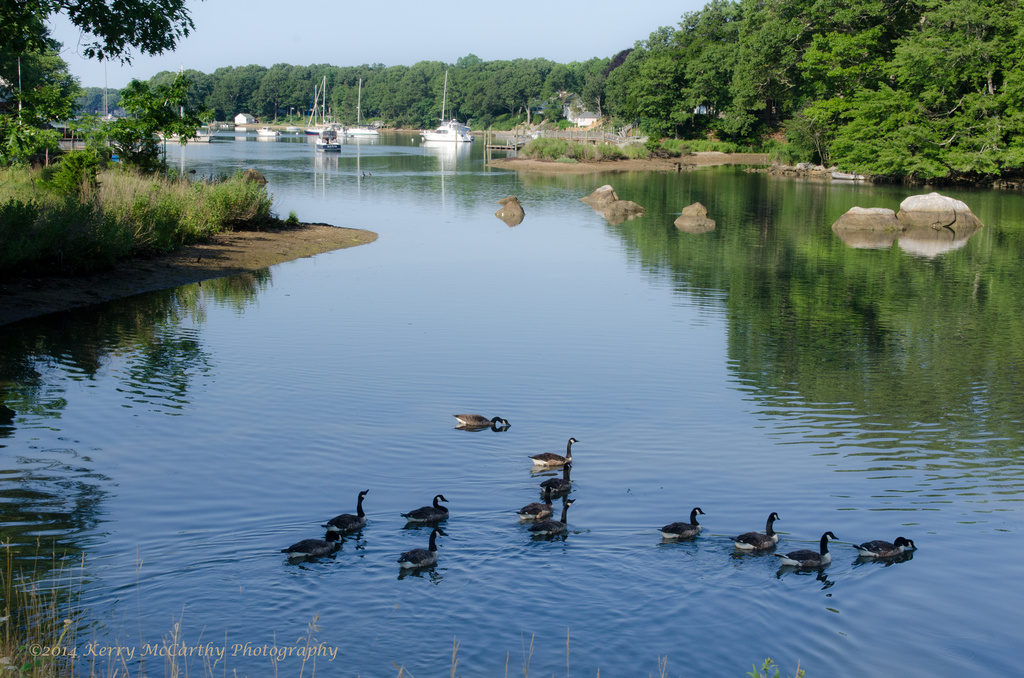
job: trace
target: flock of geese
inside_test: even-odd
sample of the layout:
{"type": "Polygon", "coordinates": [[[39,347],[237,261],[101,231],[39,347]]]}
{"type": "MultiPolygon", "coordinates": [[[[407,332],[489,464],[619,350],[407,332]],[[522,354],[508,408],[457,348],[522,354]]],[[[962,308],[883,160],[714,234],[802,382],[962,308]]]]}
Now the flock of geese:
{"type": "MultiPolygon", "coordinates": [[[[532,502],[516,512],[522,522],[532,522],[529,529],[533,536],[548,537],[563,534],[567,529],[567,510],[576,500],[565,498],[571,489],[572,446],[579,441],[572,437],[567,441],[566,454],[544,453],[531,456],[535,468],[564,470],[561,478],[551,478],[540,483],[544,502],[532,502]],[[553,501],[555,497],[564,497],[560,518],[553,520],[553,501]]],[[[291,558],[315,558],[332,554],[343,537],[358,532],[367,522],[362,503],[369,490],[365,490],[358,493],[356,514],[340,514],[321,526],[326,529],[325,539],[305,539],[281,550],[291,558]]],[[[440,504],[449,502],[441,493],[433,498],[432,504],[401,514],[410,525],[434,525],[427,548],[418,548],[402,553],[397,561],[403,569],[433,567],[438,561],[437,536],[442,533],[438,525],[449,517],[449,509],[440,504]]],[[[774,554],[784,566],[806,569],[824,568],[832,562],[827,543],[837,538],[830,530],[821,535],[818,551],[806,549],[774,554]]],[[[774,522],[781,519],[775,511],[768,515],[764,532],[748,531],[733,538],[735,549],[752,552],[771,550],[778,544],[779,536],[774,530],[774,522]]],[[[854,546],[860,557],[880,559],[898,557],[916,548],[912,540],[899,536],[892,542],[873,540],[854,546]]],[[[688,522],[673,522],[659,529],[665,540],[686,540],[698,536],[703,529],[696,516],[705,515],[701,508],[695,507],[691,510],[688,522]]],[[[507,420],[499,417],[489,418],[476,414],[454,414],[460,429],[505,431],[510,425],[507,420]]]]}

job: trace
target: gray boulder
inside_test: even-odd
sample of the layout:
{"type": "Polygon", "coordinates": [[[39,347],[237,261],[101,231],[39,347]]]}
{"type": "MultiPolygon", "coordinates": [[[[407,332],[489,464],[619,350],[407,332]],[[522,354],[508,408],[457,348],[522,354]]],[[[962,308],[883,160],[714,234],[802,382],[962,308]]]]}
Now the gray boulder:
{"type": "Polygon", "coordinates": [[[684,208],[679,217],[675,220],[674,224],[676,228],[682,231],[695,234],[705,233],[714,230],[716,226],[715,220],[707,218],[707,209],[701,203],[697,202],[684,208]]]}
{"type": "Polygon", "coordinates": [[[863,208],[855,206],[839,218],[832,226],[834,233],[848,245],[855,248],[874,249],[885,249],[890,247],[903,230],[902,224],[897,220],[895,212],[891,209],[885,208],[863,208]]]}
{"type": "Polygon", "coordinates": [[[257,170],[253,168],[248,168],[242,174],[242,178],[244,181],[257,183],[261,186],[265,186],[268,183],[265,177],[257,170]]]}
{"type": "Polygon", "coordinates": [[[612,186],[608,185],[604,185],[594,191],[589,195],[579,199],[594,208],[600,210],[610,204],[619,200],[617,195],[612,186]]]}
{"type": "Polygon", "coordinates": [[[908,197],[901,203],[899,212],[896,216],[905,229],[916,228],[930,228],[934,230],[950,230],[959,237],[962,234],[970,235],[983,225],[966,204],[961,201],[934,192],[929,194],[908,197]]]}
{"type": "Polygon", "coordinates": [[[595,190],[591,195],[579,199],[601,213],[611,224],[616,225],[628,220],[641,216],[645,213],[645,208],[631,201],[620,200],[611,185],[605,185],[595,190]]]}
{"type": "Polygon", "coordinates": [[[524,210],[520,202],[516,196],[509,196],[497,201],[501,206],[501,208],[494,215],[511,227],[516,226],[522,222],[525,216],[524,210]]]}

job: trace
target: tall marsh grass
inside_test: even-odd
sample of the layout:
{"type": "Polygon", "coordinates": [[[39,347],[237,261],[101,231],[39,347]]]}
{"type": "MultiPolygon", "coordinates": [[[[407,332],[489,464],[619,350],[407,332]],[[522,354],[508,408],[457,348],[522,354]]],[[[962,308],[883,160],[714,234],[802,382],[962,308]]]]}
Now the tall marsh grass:
{"type": "Polygon", "coordinates": [[[593,144],[543,137],[531,141],[525,145],[521,151],[522,155],[529,158],[559,161],[595,162],[605,160],[616,160],[627,156],[617,145],[604,143],[593,144]]]}
{"type": "Polygon", "coordinates": [[[24,678],[52,678],[73,675],[76,650],[76,630],[80,611],[76,608],[77,598],[73,585],[74,571],[55,556],[51,558],[40,557],[30,560],[32,566],[24,567],[26,561],[15,557],[16,549],[8,541],[5,545],[6,559],[0,573],[0,670],[24,678]]]}
{"type": "Polygon", "coordinates": [[[72,194],[53,188],[39,172],[23,168],[0,169],[0,276],[87,272],[108,267],[117,261],[130,256],[166,252],[243,224],[258,225],[273,221],[272,200],[262,185],[242,179],[240,174],[221,180],[191,181],[187,179],[144,175],[119,168],[98,173],[96,182],[83,182],[72,194]]]}

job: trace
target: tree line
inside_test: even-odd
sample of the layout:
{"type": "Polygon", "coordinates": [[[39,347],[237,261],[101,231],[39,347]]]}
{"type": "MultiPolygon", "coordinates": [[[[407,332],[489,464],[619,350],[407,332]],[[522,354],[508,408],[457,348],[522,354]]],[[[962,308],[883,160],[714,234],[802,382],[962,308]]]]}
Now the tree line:
{"type": "MultiPolygon", "coordinates": [[[[546,119],[558,119],[567,100],[598,113],[617,128],[632,123],[652,138],[714,139],[774,150],[781,159],[816,162],[892,179],[978,181],[992,177],[1019,178],[1024,160],[1024,32],[1024,8],[1015,0],[712,0],[700,10],[683,15],[676,27],[663,27],[619,54],[564,65],[541,58],[486,62],[470,54],[451,64],[428,60],[409,66],[368,65],[341,67],[326,64],[222,67],[208,74],[189,70],[188,105],[220,120],[244,111],[265,120],[309,111],[316,86],[326,81],[327,106],[336,120],[379,119],[400,127],[425,128],[439,120],[446,72],[448,79],[447,114],[482,128],[532,120],[540,110],[546,119]],[[356,111],[361,80],[361,108],[356,111]]],[[[57,105],[56,89],[66,90],[66,67],[40,79],[38,120],[51,119],[65,109],[57,105]]],[[[3,82],[12,83],[11,66],[22,42],[8,40],[0,49],[0,109],[4,108],[3,82]]],[[[170,85],[178,74],[165,71],[148,80],[151,88],[170,85]]],[[[97,111],[98,88],[93,87],[82,108],[97,111]]],[[[192,28],[187,16],[176,15],[179,34],[192,28]]],[[[180,11],[179,0],[165,0],[171,9],[180,11]]]]}
{"type": "Polygon", "coordinates": [[[942,178],[954,180],[1019,174],[1024,158],[1024,50],[1024,7],[1015,0],[713,0],[700,11],[685,14],[677,28],[660,28],[635,47],[621,67],[612,71],[604,88],[610,112],[621,118],[637,118],[650,135],[694,138],[712,134],[724,140],[749,141],[785,136],[792,156],[874,175],[929,180],[942,178]]]}
{"type": "MultiPolygon", "coordinates": [[[[532,118],[535,111],[544,108],[546,117],[561,117],[562,106],[571,93],[576,95],[582,106],[598,109],[603,105],[603,74],[611,60],[603,57],[564,65],[541,58],[486,62],[471,54],[451,64],[427,60],[410,66],[385,66],[381,64],[341,67],[325,64],[301,66],[280,63],[269,68],[256,65],[219,68],[209,74],[193,70],[183,71],[192,83],[189,93],[189,106],[206,111],[216,120],[229,120],[239,113],[248,113],[265,122],[288,115],[307,115],[319,87],[324,86],[328,110],[335,120],[350,122],[357,120],[357,104],[361,119],[380,119],[399,127],[422,128],[434,126],[441,115],[442,98],[447,98],[445,115],[485,127],[502,120],[532,118]],[[443,97],[447,73],[447,97],[443,97]]],[[[93,113],[102,111],[102,88],[90,88],[80,101],[81,109],[93,113]]],[[[160,72],[148,81],[151,86],[167,85],[177,73],[160,72]]],[[[108,108],[120,93],[108,92],[108,108]]]]}

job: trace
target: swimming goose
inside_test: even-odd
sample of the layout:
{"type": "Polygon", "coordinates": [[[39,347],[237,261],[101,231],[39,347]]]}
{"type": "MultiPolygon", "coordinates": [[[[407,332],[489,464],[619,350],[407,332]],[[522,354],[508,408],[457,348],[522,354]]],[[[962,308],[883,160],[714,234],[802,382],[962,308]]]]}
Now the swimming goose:
{"type": "Polygon", "coordinates": [[[767,520],[765,533],[751,532],[742,534],[734,538],[734,544],[737,549],[746,550],[765,550],[776,545],[778,541],[778,535],[773,528],[773,522],[780,519],[776,512],[772,512],[769,516],[767,520]]]}
{"type": "Polygon", "coordinates": [[[449,514],[448,508],[439,505],[439,502],[449,502],[440,493],[434,497],[432,506],[428,506],[422,507],[401,515],[406,518],[408,522],[417,523],[432,523],[447,519],[449,514]]]}
{"type": "Polygon", "coordinates": [[[528,528],[534,536],[552,536],[560,534],[566,531],[567,527],[567,511],[569,506],[575,502],[574,498],[564,501],[560,519],[559,521],[551,520],[546,520],[533,524],[528,528]]]}
{"type": "Polygon", "coordinates": [[[439,528],[434,528],[430,536],[428,549],[418,548],[402,553],[398,560],[402,568],[421,568],[430,567],[436,565],[438,557],[436,541],[436,537],[440,532],[439,528]]]}
{"type": "Polygon", "coordinates": [[[694,537],[702,531],[702,527],[698,524],[696,515],[706,515],[699,507],[695,507],[691,512],[689,522],[676,522],[665,526],[660,529],[662,536],[667,539],[685,539],[694,537]]]}
{"type": "Polygon", "coordinates": [[[823,534],[820,541],[820,548],[818,553],[807,549],[795,551],[784,554],[772,554],[781,559],[782,564],[800,568],[817,568],[824,567],[830,564],[831,560],[831,555],[828,551],[828,539],[836,539],[835,535],[830,531],[823,534]]]}
{"type": "Polygon", "coordinates": [[[562,478],[550,478],[542,482],[540,485],[543,490],[551,489],[552,496],[560,496],[565,494],[570,491],[571,487],[570,473],[572,464],[568,463],[563,466],[563,471],[562,478]]]}
{"type": "Polygon", "coordinates": [[[505,419],[496,416],[490,419],[478,414],[457,414],[453,415],[457,420],[457,427],[472,428],[483,428],[490,427],[496,430],[499,423],[504,427],[510,426],[509,422],[505,419]]]}
{"type": "Polygon", "coordinates": [[[341,514],[329,520],[327,524],[323,525],[328,531],[338,533],[344,535],[354,532],[366,525],[366,519],[363,507],[363,500],[368,490],[359,493],[357,503],[357,511],[356,515],[348,514],[341,514]]]}
{"type": "Polygon", "coordinates": [[[532,461],[535,465],[553,467],[562,466],[572,461],[572,444],[579,442],[574,438],[568,439],[566,455],[564,456],[553,453],[543,453],[531,456],[532,461]]]}
{"type": "Polygon", "coordinates": [[[302,540],[280,551],[287,554],[289,558],[314,558],[330,554],[341,544],[334,543],[340,541],[340,536],[334,532],[327,532],[324,540],[311,538],[302,540]]]}
{"type": "Polygon", "coordinates": [[[552,496],[552,492],[550,488],[545,488],[544,493],[544,503],[533,502],[521,508],[517,513],[521,521],[536,520],[542,520],[548,518],[553,515],[552,496]]]}
{"type": "Polygon", "coordinates": [[[907,539],[901,536],[896,538],[895,542],[891,543],[881,540],[874,540],[855,546],[860,556],[874,558],[887,558],[897,556],[902,554],[907,550],[916,550],[913,540],[907,539]]]}

